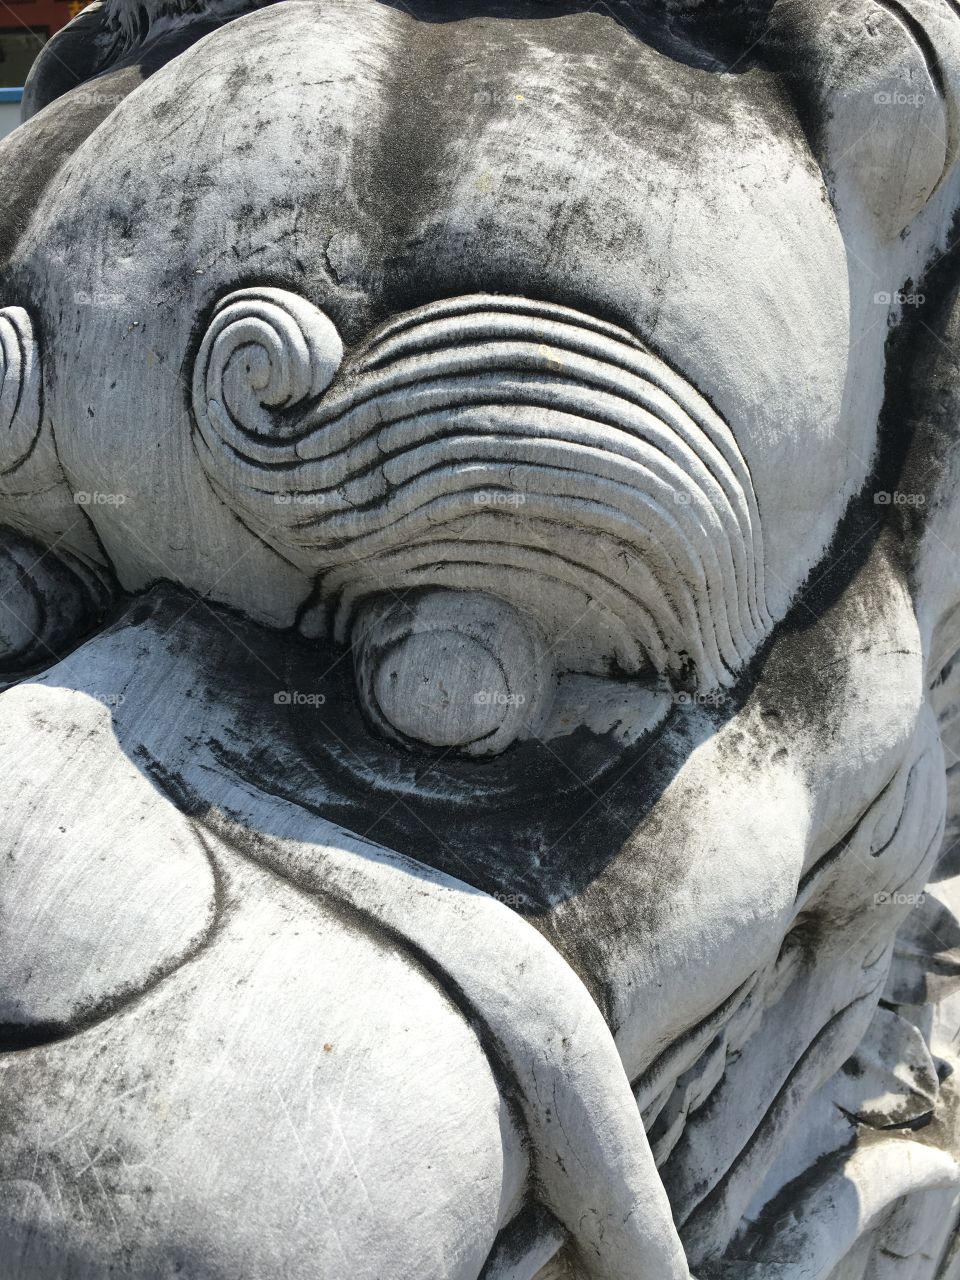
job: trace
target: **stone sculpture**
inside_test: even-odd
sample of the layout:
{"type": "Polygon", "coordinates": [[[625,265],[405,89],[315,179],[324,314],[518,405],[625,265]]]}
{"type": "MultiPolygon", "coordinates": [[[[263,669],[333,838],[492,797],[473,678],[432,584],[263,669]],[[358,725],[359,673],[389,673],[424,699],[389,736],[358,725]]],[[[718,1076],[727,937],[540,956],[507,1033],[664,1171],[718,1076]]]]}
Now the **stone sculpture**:
{"type": "Polygon", "coordinates": [[[44,48],[25,91],[24,124],[0,145],[0,638],[4,816],[0,854],[0,1277],[4,1280],[345,1280],[956,1280],[960,1276],[959,929],[960,370],[960,11],[952,0],[572,0],[397,0],[97,0],[44,48]]]}

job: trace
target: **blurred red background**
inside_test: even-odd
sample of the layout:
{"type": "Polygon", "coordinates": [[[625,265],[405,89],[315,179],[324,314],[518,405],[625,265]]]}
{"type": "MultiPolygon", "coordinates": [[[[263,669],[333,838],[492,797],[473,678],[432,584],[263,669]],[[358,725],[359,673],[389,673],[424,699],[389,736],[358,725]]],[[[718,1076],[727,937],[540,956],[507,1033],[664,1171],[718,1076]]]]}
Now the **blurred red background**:
{"type": "Polygon", "coordinates": [[[77,0],[0,0],[0,87],[22,87],[30,66],[43,44],[85,6],[77,0]]]}

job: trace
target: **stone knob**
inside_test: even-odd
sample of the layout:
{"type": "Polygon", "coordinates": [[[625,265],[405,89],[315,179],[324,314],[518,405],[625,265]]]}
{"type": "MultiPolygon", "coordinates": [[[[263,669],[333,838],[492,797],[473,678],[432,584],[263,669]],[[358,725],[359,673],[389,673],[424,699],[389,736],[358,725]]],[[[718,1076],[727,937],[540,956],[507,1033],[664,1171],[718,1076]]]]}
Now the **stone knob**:
{"type": "Polygon", "coordinates": [[[404,599],[377,597],[363,608],[354,627],[353,644],[359,694],[366,713],[380,731],[397,742],[478,756],[497,754],[526,733],[535,732],[552,700],[553,676],[545,645],[535,626],[504,601],[482,593],[432,590],[404,599]]]}

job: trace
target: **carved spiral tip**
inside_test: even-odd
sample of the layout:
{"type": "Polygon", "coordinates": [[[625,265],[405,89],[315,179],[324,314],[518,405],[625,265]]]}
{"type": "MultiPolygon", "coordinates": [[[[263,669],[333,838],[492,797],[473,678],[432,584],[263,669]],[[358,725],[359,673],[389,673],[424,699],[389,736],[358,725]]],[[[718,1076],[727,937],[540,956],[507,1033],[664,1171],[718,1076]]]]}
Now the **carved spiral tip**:
{"type": "Polygon", "coordinates": [[[40,361],[38,347],[29,315],[23,308],[14,306],[0,309],[0,474],[12,470],[26,458],[35,443],[40,427],[40,361]]]}
{"type": "Polygon", "coordinates": [[[410,747],[423,746],[474,756],[497,755],[518,739],[527,728],[536,727],[549,709],[555,684],[546,651],[536,631],[509,604],[481,593],[434,590],[409,603],[378,597],[361,610],[354,629],[354,658],[360,700],[373,724],[387,737],[410,747]]]}
{"type": "Polygon", "coordinates": [[[216,447],[218,440],[236,448],[250,434],[266,441],[282,440],[286,434],[282,411],[321,395],[333,380],[343,359],[344,346],[335,325],[321,310],[302,297],[277,288],[246,288],[226,295],[218,305],[200,347],[194,368],[193,393],[195,416],[209,446],[216,447]]]}

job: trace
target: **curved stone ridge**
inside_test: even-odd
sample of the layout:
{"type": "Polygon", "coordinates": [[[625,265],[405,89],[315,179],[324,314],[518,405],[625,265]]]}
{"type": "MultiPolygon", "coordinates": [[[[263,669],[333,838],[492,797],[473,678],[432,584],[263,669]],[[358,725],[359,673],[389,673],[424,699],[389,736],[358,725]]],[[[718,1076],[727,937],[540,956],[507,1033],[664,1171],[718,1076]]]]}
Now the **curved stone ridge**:
{"type": "Polygon", "coordinates": [[[6,475],[22,464],[34,447],[40,428],[40,365],[39,354],[30,317],[23,308],[14,306],[0,309],[0,475],[6,475]]]}
{"type": "Polygon", "coordinates": [[[307,302],[276,290],[247,290],[225,298],[201,347],[194,375],[194,401],[204,465],[220,492],[259,533],[323,573],[321,595],[330,604],[326,624],[343,639],[362,600],[373,591],[432,585],[492,592],[537,615],[550,633],[569,628],[591,611],[603,615],[608,637],[598,657],[631,673],[649,666],[705,688],[728,683],[771,625],[764,597],[760,518],[749,470],[727,425],[694,388],[625,331],[568,308],[521,299],[479,295],[426,305],[383,326],[347,363],[329,393],[317,404],[335,347],[326,316],[307,302]]]}

